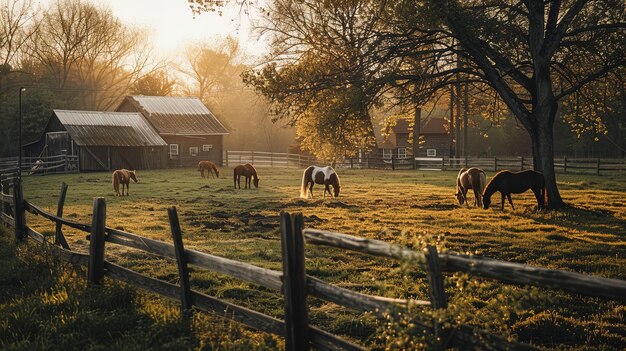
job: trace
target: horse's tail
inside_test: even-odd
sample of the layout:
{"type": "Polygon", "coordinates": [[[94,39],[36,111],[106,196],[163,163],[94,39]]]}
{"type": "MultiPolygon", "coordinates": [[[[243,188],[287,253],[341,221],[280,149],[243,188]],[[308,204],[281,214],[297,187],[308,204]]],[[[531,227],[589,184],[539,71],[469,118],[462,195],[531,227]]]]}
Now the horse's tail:
{"type": "Polygon", "coordinates": [[[301,190],[300,197],[303,198],[307,198],[308,193],[306,176],[307,172],[308,171],[310,167],[306,169],[305,169],[303,173],[301,186],[301,190]]]}
{"type": "Polygon", "coordinates": [[[116,195],[119,191],[119,181],[118,174],[115,172],[113,172],[112,177],[112,182],[113,188],[116,193],[116,195]]]}
{"type": "Polygon", "coordinates": [[[479,177],[479,188],[478,193],[480,194],[478,197],[478,204],[481,208],[483,204],[482,198],[482,195],[486,186],[486,176],[484,172],[485,171],[481,171],[479,177]]]}

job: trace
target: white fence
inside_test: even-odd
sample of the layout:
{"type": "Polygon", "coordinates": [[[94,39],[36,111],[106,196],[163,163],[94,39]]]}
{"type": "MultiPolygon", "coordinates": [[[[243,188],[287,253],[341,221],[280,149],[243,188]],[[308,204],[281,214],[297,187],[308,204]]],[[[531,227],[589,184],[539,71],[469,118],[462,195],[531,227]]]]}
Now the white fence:
{"type": "Polygon", "coordinates": [[[256,167],[305,167],[314,164],[317,159],[313,156],[285,153],[262,152],[254,151],[225,151],[224,156],[224,165],[227,167],[234,167],[240,164],[244,164],[248,163],[252,164],[256,167]]]}

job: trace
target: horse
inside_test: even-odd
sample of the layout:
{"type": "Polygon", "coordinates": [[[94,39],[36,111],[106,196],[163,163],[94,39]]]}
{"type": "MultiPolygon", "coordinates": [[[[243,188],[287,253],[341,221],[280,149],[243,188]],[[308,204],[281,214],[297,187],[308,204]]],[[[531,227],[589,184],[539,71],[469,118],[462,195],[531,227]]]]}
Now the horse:
{"type": "Polygon", "coordinates": [[[124,185],[126,188],[126,195],[129,196],[129,185],[131,178],[134,182],[138,182],[136,175],[136,170],[130,171],[126,169],[121,169],[119,170],[115,170],[112,174],[112,179],[113,187],[116,193],[116,196],[125,196],[124,195],[124,185]],[[122,186],[122,191],[121,195],[120,195],[119,188],[120,183],[122,186]]]}
{"type": "Polygon", "coordinates": [[[209,161],[200,161],[198,164],[198,170],[201,174],[202,179],[203,178],[208,178],[210,174],[212,177],[215,173],[215,177],[219,178],[219,172],[216,166],[213,162],[209,161]],[[208,171],[208,173],[205,177],[205,171],[208,171]]]}
{"type": "Polygon", "coordinates": [[[471,168],[467,169],[463,168],[459,171],[457,178],[457,186],[455,195],[460,205],[467,203],[467,193],[469,189],[473,189],[475,200],[474,206],[482,207],[483,203],[482,200],[482,196],[486,183],[486,179],[485,172],[478,168],[471,168]]]}
{"type": "Polygon", "coordinates": [[[313,195],[312,192],[314,184],[325,185],[324,196],[328,192],[331,197],[338,197],[340,192],[340,183],[339,178],[334,169],[329,166],[326,167],[310,166],[305,169],[303,173],[300,198],[308,198],[308,194],[312,199],[313,195]],[[331,193],[330,188],[331,184],[335,194],[331,193]]]}
{"type": "Polygon", "coordinates": [[[545,195],[545,180],[543,174],[533,170],[529,170],[518,172],[512,172],[504,170],[497,173],[490,181],[487,185],[483,193],[483,208],[488,209],[491,203],[491,197],[496,191],[500,191],[502,205],[501,209],[504,210],[505,196],[514,210],[515,210],[511,197],[511,193],[522,193],[530,189],[534,194],[537,200],[539,209],[543,208],[545,203],[544,199],[545,195]]]}
{"type": "Polygon", "coordinates": [[[239,184],[239,190],[240,188],[240,180],[241,176],[245,176],[245,183],[244,188],[251,188],[250,182],[252,177],[255,188],[258,188],[259,182],[259,178],[256,170],[250,163],[243,165],[239,165],[234,168],[234,184],[235,190],[239,184]]]}

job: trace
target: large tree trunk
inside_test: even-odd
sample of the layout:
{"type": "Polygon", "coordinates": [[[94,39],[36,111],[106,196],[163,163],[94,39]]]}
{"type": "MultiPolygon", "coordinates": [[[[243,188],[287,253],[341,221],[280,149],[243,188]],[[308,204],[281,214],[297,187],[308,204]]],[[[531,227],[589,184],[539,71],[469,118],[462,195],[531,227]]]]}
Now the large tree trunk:
{"type": "Polygon", "coordinates": [[[555,209],[562,208],[564,204],[557,187],[555,170],[554,165],[554,147],[553,128],[556,112],[556,108],[551,108],[546,110],[539,108],[535,115],[531,137],[533,152],[533,162],[535,170],[543,173],[546,185],[546,195],[547,201],[546,205],[548,209],[555,209]],[[538,115],[542,112],[550,115],[538,115]]]}

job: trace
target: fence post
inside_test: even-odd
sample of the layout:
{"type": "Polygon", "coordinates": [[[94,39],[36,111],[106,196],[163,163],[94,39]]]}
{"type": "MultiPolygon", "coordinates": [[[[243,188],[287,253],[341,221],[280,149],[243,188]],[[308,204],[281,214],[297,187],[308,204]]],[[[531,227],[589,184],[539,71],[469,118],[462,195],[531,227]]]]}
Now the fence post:
{"type": "Polygon", "coordinates": [[[309,350],[308,325],[308,313],[307,300],[306,275],[304,263],[304,241],[302,233],[303,223],[303,218],[301,214],[295,215],[291,215],[287,212],[281,211],[281,236],[283,267],[283,289],[285,297],[285,351],[292,351],[309,350]]]}
{"type": "Polygon", "coordinates": [[[601,167],[600,169],[601,161],[599,157],[597,160],[597,175],[600,176],[600,171],[601,167]]]}
{"type": "Polygon", "coordinates": [[[18,176],[13,179],[14,207],[15,233],[16,238],[20,240],[24,239],[26,235],[26,224],[24,204],[22,184],[21,177],[18,176]]]}
{"type": "Polygon", "coordinates": [[[567,174],[567,157],[564,157],[564,174],[567,174]]]}
{"type": "Polygon", "coordinates": [[[391,160],[391,164],[392,170],[395,170],[395,158],[393,154],[392,153],[391,160]]]}
{"type": "Polygon", "coordinates": [[[445,165],[445,156],[442,156],[442,166],[441,164],[442,171],[445,171],[446,170],[445,165]]]}
{"type": "MultiPolygon", "coordinates": [[[[62,222],[56,222],[55,235],[55,244],[69,250],[70,248],[63,234],[62,229],[62,222]]],[[[61,218],[63,215],[63,210],[68,186],[64,181],[61,186],[61,191],[58,202],[57,211],[57,217],[61,218]]]]}
{"type": "MultiPolygon", "coordinates": [[[[426,258],[428,267],[427,276],[429,284],[429,290],[431,302],[431,307],[435,310],[447,308],[447,300],[444,288],[443,278],[441,273],[441,269],[437,250],[435,246],[429,245],[428,244],[426,258]]],[[[436,338],[440,340],[444,339],[442,333],[441,327],[436,321],[434,324],[436,338]]]]}
{"type": "Polygon", "coordinates": [[[497,157],[494,157],[494,172],[497,172],[498,168],[498,161],[497,157]]]}
{"type": "Polygon", "coordinates": [[[105,240],[106,212],[106,203],[104,197],[96,197],[93,201],[93,211],[89,250],[88,281],[91,284],[98,284],[102,282],[104,275],[104,262],[105,240]]]}
{"type": "Polygon", "coordinates": [[[168,208],[168,216],[173,239],[179,274],[181,287],[181,309],[184,313],[187,311],[191,311],[193,304],[191,290],[189,280],[189,274],[187,258],[183,244],[181,231],[178,217],[176,207],[174,206],[168,208]]]}

